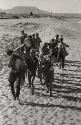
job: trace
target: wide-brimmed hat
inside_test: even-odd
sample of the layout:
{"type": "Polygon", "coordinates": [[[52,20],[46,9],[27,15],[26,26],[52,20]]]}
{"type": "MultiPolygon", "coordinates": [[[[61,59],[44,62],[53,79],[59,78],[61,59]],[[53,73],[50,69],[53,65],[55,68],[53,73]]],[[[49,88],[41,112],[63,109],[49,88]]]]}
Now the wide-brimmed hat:
{"type": "Polygon", "coordinates": [[[24,30],[21,30],[21,32],[24,32],[24,30]]]}
{"type": "Polygon", "coordinates": [[[52,38],[51,41],[54,41],[54,38],[52,38]]]}
{"type": "Polygon", "coordinates": [[[35,34],[32,34],[32,36],[35,36],[35,34]]]}
{"type": "Polygon", "coordinates": [[[39,35],[39,33],[36,33],[36,35],[39,35]]]}
{"type": "Polygon", "coordinates": [[[63,38],[60,38],[60,41],[63,41],[63,38]]]}
{"type": "Polygon", "coordinates": [[[57,37],[59,37],[59,34],[54,35],[57,37]]]}

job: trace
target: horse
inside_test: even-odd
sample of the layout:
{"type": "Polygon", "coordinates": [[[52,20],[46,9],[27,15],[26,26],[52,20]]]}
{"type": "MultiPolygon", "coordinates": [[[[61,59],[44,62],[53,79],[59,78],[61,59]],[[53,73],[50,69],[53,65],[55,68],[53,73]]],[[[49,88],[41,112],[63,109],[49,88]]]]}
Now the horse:
{"type": "Polygon", "coordinates": [[[31,89],[32,94],[34,94],[34,87],[35,89],[33,82],[34,84],[35,76],[36,78],[36,73],[38,62],[37,56],[36,58],[34,51],[33,52],[33,48],[30,52],[30,58],[27,59],[26,63],[27,63],[28,77],[29,86],[31,89]]]}
{"type": "Polygon", "coordinates": [[[20,89],[25,80],[25,70],[26,64],[23,59],[22,56],[19,55],[19,54],[12,52],[14,51],[8,50],[7,53],[10,57],[11,55],[9,65],[10,70],[9,77],[8,81],[9,81],[11,89],[11,92],[14,98],[15,101],[17,99],[18,101],[20,93],[20,89]],[[16,84],[16,89],[15,86],[15,82],[16,84]]]}

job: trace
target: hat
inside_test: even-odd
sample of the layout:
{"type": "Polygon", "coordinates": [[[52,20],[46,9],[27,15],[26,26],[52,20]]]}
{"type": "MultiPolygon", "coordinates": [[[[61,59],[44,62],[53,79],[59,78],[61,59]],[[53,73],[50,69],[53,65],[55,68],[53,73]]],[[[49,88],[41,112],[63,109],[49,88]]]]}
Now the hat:
{"type": "Polygon", "coordinates": [[[43,43],[46,44],[47,44],[47,42],[43,43]]]}
{"type": "Polygon", "coordinates": [[[54,41],[54,38],[52,38],[51,41],[54,41]]]}
{"type": "Polygon", "coordinates": [[[36,35],[39,35],[37,32],[36,35]]]}
{"type": "Polygon", "coordinates": [[[35,34],[32,34],[32,36],[35,36],[35,34]]]}
{"type": "Polygon", "coordinates": [[[60,38],[60,41],[63,41],[63,38],[60,38]]]}
{"type": "Polygon", "coordinates": [[[59,34],[54,35],[57,37],[59,37],[59,34]]]}
{"type": "Polygon", "coordinates": [[[29,35],[28,34],[28,38],[31,38],[33,36],[29,35]]]}
{"type": "Polygon", "coordinates": [[[21,32],[24,32],[24,30],[21,30],[21,32]]]}

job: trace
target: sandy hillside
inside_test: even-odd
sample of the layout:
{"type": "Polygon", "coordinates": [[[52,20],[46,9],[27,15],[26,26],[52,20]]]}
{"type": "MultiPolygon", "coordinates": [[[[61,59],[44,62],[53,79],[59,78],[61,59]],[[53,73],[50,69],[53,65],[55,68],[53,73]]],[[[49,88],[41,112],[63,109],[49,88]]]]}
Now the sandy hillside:
{"type": "Polygon", "coordinates": [[[41,18],[37,19],[22,19],[14,20],[16,19],[10,20],[0,20],[0,125],[81,125],[81,40],[81,23],[80,19],[67,19],[61,20],[53,18],[41,18]],[[9,70],[7,66],[8,64],[9,58],[6,54],[5,50],[13,45],[17,47],[20,41],[19,36],[20,36],[20,32],[23,28],[24,29],[26,33],[31,34],[38,31],[43,42],[48,41],[55,36],[56,33],[60,34],[64,34],[65,42],[70,46],[68,50],[69,54],[66,60],[65,70],[59,70],[59,68],[55,66],[55,79],[53,93],[53,97],[49,98],[49,92],[47,95],[46,91],[46,87],[45,86],[41,86],[38,78],[35,79],[35,95],[31,95],[30,91],[28,87],[28,82],[26,77],[26,82],[22,88],[21,91],[20,98],[20,102],[14,101],[10,91],[10,87],[8,82],[8,78],[9,70]]]}

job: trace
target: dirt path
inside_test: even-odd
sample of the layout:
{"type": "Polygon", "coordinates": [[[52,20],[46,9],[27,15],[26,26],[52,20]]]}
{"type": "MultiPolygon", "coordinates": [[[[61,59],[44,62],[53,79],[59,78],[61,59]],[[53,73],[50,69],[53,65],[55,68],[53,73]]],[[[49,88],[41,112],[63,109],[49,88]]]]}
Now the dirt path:
{"type": "Polygon", "coordinates": [[[46,93],[46,88],[45,86],[41,86],[38,79],[36,77],[35,84],[35,95],[32,96],[28,87],[28,83],[26,82],[22,89],[21,88],[20,101],[19,102],[15,101],[13,101],[12,94],[11,96],[9,85],[7,81],[8,77],[8,73],[3,76],[5,77],[0,77],[0,125],[42,125],[64,125],[62,124],[69,125],[80,125],[81,123],[81,86],[80,82],[81,70],[81,62],[76,61],[78,62],[67,61],[66,63],[66,67],[64,71],[60,70],[59,71],[57,67],[55,67],[55,80],[53,93],[53,97],[51,97],[50,99],[49,94],[46,93]]]}
{"type": "MultiPolygon", "coordinates": [[[[49,97],[49,92],[47,95],[46,91],[46,87],[40,85],[39,79],[36,78],[35,83],[35,95],[31,95],[31,93],[28,87],[28,84],[27,79],[26,77],[26,82],[22,88],[21,90],[20,97],[20,101],[13,101],[13,98],[11,94],[9,85],[8,80],[8,76],[9,70],[6,66],[4,67],[3,68],[0,73],[0,125],[81,125],[81,77],[81,63],[80,58],[79,58],[81,54],[79,56],[80,50],[80,44],[81,44],[79,40],[78,41],[79,44],[77,44],[76,39],[74,40],[72,38],[66,37],[66,41],[67,40],[69,45],[70,45],[69,51],[70,53],[68,57],[66,62],[65,69],[63,70],[59,70],[59,68],[55,66],[55,79],[53,93],[53,97],[49,97]],[[75,45],[73,42],[75,41],[75,45]],[[77,51],[77,55],[76,53],[77,51]]],[[[41,37],[44,42],[51,38],[56,33],[59,31],[61,33],[60,29],[65,30],[63,26],[64,26],[66,22],[63,24],[57,21],[53,23],[53,22],[54,21],[49,19],[47,23],[45,21],[45,27],[40,28],[39,32],[41,37]]],[[[2,64],[5,65],[6,65],[7,62],[2,55],[1,57],[2,59],[2,64]]],[[[3,51],[1,50],[0,50],[1,53],[3,51]]]]}

